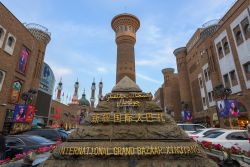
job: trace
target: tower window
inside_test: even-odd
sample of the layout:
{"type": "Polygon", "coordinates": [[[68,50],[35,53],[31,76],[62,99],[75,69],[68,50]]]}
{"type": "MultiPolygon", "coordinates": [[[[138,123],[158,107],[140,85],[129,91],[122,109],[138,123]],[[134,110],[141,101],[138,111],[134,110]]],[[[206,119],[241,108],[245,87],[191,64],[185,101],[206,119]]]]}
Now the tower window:
{"type": "Polygon", "coordinates": [[[239,44],[243,43],[243,39],[242,34],[240,28],[240,26],[238,25],[233,29],[236,41],[237,45],[241,45],[239,44]]]}
{"type": "Polygon", "coordinates": [[[250,39],[250,27],[248,17],[244,18],[241,22],[241,25],[243,29],[244,34],[246,41],[249,37],[250,39]]]}
{"type": "Polygon", "coordinates": [[[11,35],[8,39],[7,43],[9,47],[12,47],[14,42],[14,39],[11,35]]]}
{"type": "Polygon", "coordinates": [[[210,102],[214,101],[212,99],[212,92],[209,92],[208,94],[209,102],[210,102]]]}

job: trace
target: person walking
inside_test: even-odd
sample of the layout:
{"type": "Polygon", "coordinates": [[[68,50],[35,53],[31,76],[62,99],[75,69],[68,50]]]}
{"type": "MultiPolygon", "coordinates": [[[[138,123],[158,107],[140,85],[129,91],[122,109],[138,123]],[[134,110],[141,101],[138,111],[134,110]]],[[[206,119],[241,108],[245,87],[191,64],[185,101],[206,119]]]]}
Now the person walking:
{"type": "Polygon", "coordinates": [[[2,132],[0,132],[0,160],[4,160],[5,158],[6,147],[5,142],[5,138],[2,132]]]}

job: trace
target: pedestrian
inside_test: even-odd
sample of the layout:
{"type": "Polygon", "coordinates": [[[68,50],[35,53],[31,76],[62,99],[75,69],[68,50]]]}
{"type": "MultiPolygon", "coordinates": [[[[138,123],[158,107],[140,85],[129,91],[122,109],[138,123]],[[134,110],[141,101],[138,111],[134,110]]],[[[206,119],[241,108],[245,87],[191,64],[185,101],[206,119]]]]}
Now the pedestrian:
{"type": "Polygon", "coordinates": [[[4,160],[5,158],[6,147],[5,142],[5,138],[2,132],[0,132],[0,160],[4,160]]]}

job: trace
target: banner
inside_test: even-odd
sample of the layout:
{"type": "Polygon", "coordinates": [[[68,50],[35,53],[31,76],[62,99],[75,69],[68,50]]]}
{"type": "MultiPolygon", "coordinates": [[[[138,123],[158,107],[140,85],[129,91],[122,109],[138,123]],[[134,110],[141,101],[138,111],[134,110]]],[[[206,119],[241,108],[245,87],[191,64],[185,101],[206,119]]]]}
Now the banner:
{"type": "Polygon", "coordinates": [[[19,68],[17,68],[19,72],[24,73],[25,73],[27,63],[29,55],[29,52],[27,48],[23,47],[19,56],[18,67],[19,68]]]}
{"type": "Polygon", "coordinates": [[[29,123],[31,123],[33,120],[35,112],[35,106],[29,105],[27,106],[26,119],[25,121],[29,123]]]}
{"type": "Polygon", "coordinates": [[[191,111],[189,111],[185,110],[181,112],[182,116],[182,120],[185,121],[192,121],[192,116],[191,111]]]}
{"type": "Polygon", "coordinates": [[[219,114],[220,117],[229,117],[227,116],[237,117],[239,115],[238,102],[239,101],[232,99],[234,100],[223,100],[217,101],[217,107],[219,114]]]}
{"type": "Polygon", "coordinates": [[[15,108],[13,120],[15,122],[25,122],[26,118],[27,105],[21,105],[19,104],[15,106],[15,108]]]}
{"type": "Polygon", "coordinates": [[[225,107],[227,114],[228,112],[230,116],[234,117],[238,117],[239,113],[238,105],[238,101],[236,100],[225,100],[225,107]]]}

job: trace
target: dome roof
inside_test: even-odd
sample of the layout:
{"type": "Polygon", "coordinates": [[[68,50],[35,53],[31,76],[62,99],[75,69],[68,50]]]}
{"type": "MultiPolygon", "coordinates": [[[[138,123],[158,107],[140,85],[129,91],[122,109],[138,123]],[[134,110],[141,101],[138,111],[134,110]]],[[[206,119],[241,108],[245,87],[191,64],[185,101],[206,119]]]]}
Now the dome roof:
{"type": "Polygon", "coordinates": [[[85,106],[83,105],[87,106],[90,106],[90,104],[88,100],[87,101],[85,91],[82,95],[82,97],[83,98],[79,99],[79,105],[81,106],[85,106]]]}

